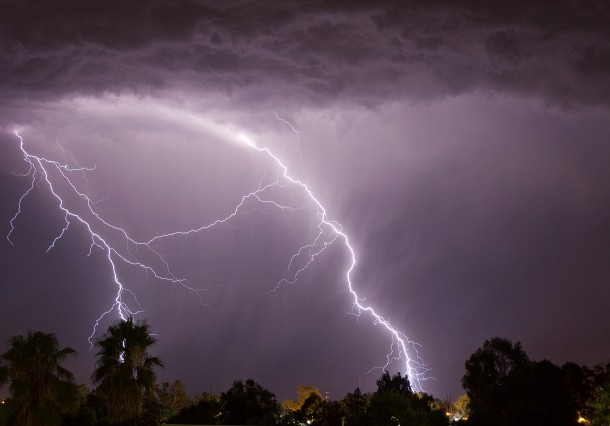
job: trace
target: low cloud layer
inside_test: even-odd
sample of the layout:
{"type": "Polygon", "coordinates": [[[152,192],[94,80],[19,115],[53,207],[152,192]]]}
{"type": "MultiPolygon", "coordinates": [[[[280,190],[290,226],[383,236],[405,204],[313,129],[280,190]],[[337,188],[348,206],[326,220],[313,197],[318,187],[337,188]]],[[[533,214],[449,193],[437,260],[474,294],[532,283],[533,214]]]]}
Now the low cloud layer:
{"type": "Polygon", "coordinates": [[[570,108],[607,104],[610,94],[606,76],[610,71],[609,24],[610,12],[605,1],[517,2],[363,2],[357,5],[339,2],[331,6],[324,2],[268,2],[234,1],[213,5],[190,1],[114,1],[70,2],[4,1],[0,7],[1,49],[0,88],[5,96],[46,97],[123,92],[152,93],[167,89],[199,90],[203,97],[215,92],[248,102],[327,104],[343,100],[374,104],[392,99],[428,100],[474,92],[538,98],[549,104],[570,108]]]}

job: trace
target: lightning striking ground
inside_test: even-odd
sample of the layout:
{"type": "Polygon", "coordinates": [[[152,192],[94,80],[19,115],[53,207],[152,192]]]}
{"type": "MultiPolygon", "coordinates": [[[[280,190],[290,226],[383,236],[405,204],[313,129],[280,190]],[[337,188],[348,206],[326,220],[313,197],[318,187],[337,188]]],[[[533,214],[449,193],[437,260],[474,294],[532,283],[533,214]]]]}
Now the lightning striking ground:
{"type": "MultiPolygon", "coordinates": [[[[175,275],[164,257],[155,246],[156,242],[174,237],[200,233],[227,222],[246,210],[246,206],[253,203],[279,209],[285,214],[298,210],[303,206],[288,205],[273,198],[273,190],[288,188],[300,191],[315,209],[317,230],[307,243],[301,245],[291,257],[287,267],[287,276],[282,278],[269,291],[276,291],[285,285],[295,284],[312,263],[332,244],[339,241],[344,245],[349,255],[349,262],[344,275],[346,284],[353,299],[353,314],[359,317],[364,314],[370,315],[375,324],[381,326],[390,336],[391,342],[385,363],[375,368],[386,369],[394,362],[402,362],[414,390],[420,392],[428,370],[418,353],[418,344],[408,339],[406,335],[392,326],[389,321],[380,315],[359,296],[353,286],[352,274],[357,264],[357,258],[348,236],[339,223],[330,219],[324,206],[305,183],[290,174],[287,166],[268,148],[259,146],[249,137],[243,133],[231,132],[230,136],[258,154],[265,157],[275,166],[276,173],[269,183],[264,175],[255,188],[241,197],[232,210],[222,217],[195,228],[159,234],[145,241],[137,241],[126,230],[107,221],[95,209],[96,203],[85,191],[81,190],[70,174],[75,173],[85,173],[95,169],[81,166],[70,156],[75,167],[32,154],[26,148],[22,136],[15,132],[27,171],[19,176],[30,178],[28,187],[18,200],[16,212],[10,220],[7,240],[14,245],[12,238],[25,200],[39,184],[46,187],[62,212],[64,224],[49,245],[47,251],[52,250],[74,223],[81,223],[90,239],[89,256],[96,250],[101,250],[112,274],[112,280],[117,289],[115,298],[107,310],[102,313],[95,322],[89,340],[91,344],[101,321],[115,311],[121,319],[141,313],[142,309],[135,294],[120,278],[117,265],[139,268],[151,274],[157,279],[181,286],[195,294],[203,305],[208,306],[201,293],[206,289],[198,289],[187,285],[186,280],[175,275]],[[140,260],[131,253],[130,247],[146,252],[156,262],[140,260]],[[137,310],[129,306],[134,303],[138,306],[137,310]]],[[[277,119],[289,127],[298,137],[300,133],[287,121],[275,115],[277,119]]]]}

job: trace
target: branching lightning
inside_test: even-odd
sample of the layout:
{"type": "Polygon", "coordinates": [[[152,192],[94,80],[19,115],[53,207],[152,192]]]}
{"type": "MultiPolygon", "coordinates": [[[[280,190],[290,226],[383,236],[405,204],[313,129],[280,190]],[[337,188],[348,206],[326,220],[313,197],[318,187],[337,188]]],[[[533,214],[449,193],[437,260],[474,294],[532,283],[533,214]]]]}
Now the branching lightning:
{"type": "MultiPolygon", "coordinates": [[[[415,391],[422,390],[421,382],[426,379],[427,368],[418,354],[418,345],[391,325],[389,321],[380,315],[359,296],[353,286],[352,274],[357,264],[357,258],[348,236],[339,223],[330,219],[324,206],[305,183],[290,174],[287,166],[268,148],[260,146],[243,133],[232,132],[231,137],[238,140],[258,155],[263,156],[274,165],[276,172],[271,181],[264,176],[253,190],[243,195],[236,204],[225,216],[192,229],[180,230],[156,235],[145,241],[137,241],[123,228],[112,224],[101,216],[96,209],[96,201],[92,200],[85,190],[80,189],[72,176],[73,173],[84,173],[95,169],[78,165],[70,153],[74,167],[28,152],[21,134],[15,132],[27,171],[20,176],[29,177],[29,185],[18,201],[15,214],[10,220],[7,240],[14,245],[12,237],[25,200],[37,186],[46,187],[62,213],[64,224],[49,245],[47,251],[53,250],[74,223],[83,225],[90,240],[89,256],[95,250],[101,250],[112,274],[112,280],[117,289],[115,298],[107,310],[103,312],[95,322],[89,341],[91,345],[101,320],[115,311],[121,319],[143,312],[136,296],[121,279],[117,268],[119,264],[142,269],[157,279],[181,286],[195,294],[202,304],[206,305],[202,292],[206,289],[197,289],[187,285],[186,280],[175,275],[167,262],[155,245],[159,241],[175,237],[201,233],[216,226],[227,222],[246,210],[251,203],[278,209],[286,215],[302,207],[288,205],[273,198],[273,190],[289,188],[302,193],[315,209],[317,231],[291,257],[287,267],[287,275],[279,280],[269,291],[276,291],[285,285],[295,284],[301,276],[329,246],[341,242],[349,255],[349,263],[345,271],[345,281],[353,300],[353,314],[359,317],[364,314],[370,315],[375,324],[381,326],[390,334],[391,343],[385,364],[376,368],[386,369],[394,362],[402,362],[415,391]],[[130,251],[130,247],[146,252],[156,262],[138,260],[130,251]],[[129,306],[134,303],[139,307],[135,310],[129,306]],[[64,191],[57,189],[61,185],[64,191]],[[113,242],[118,238],[120,243],[113,242]]],[[[300,132],[287,121],[276,115],[277,119],[293,131],[298,139],[300,132]]]]}

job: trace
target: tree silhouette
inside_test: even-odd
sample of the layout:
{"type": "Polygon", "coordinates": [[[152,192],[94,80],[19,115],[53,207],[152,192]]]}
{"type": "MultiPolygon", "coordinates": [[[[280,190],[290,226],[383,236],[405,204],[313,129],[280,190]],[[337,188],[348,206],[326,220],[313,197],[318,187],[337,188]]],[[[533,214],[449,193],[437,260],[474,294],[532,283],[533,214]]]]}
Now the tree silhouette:
{"type": "Polygon", "coordinates": [[[342,402],[345,412],[346,421],[348,425],[360,426],[366,424],[365,416],[369,403],[369,397],[361,392],[360,388],[356,388],[353,393],[347,393],[342,402]]]}
{"type": "Polygon", "coordinates": [[[274,394],[251,379],[247,379],[245,384],[240,380],[234,382],[232,386],[227,392],[223,392],[220,398],[222,406],[222,423],[232,425],[238,424],[253,425],[275,424],[275,417],[279,411],[279,407],[274,394]]]}
{"type": "Polygon", "coordinates": [[[469,425],[485,425],[510,426],[514,425],[531,426],[550,424],[557,426],[575,426],[578,417],[577,406],[572,400],[575,391],[581,392],[576,386],[581,379],[572,371],[572,367],[563,370],[545,359],[539,362],[530,361],[518,342],[514,344],[507,339],[495,337],[487,341],[473,353],[466,363],[466,372],[462,381],[470,399],[469,407],[471,411],[469,418],[469,425]]]}
{"type": "Polygon", "coordinates": [[[530,363],[529,359],[518,341],[514,344],[506,338],[495,337],[487,341],[470,356],[465,365],[466,370],[462,383],[470,399],[469,405],[471,412],[469,422],[475,425],[482,424],[506,425],[510,424],[508,403],[518,395],[520,385],[518,382],[524,379],[524,374],[530,363]]]}
{"type": "Polygon", "coordinates": [[[438,411],[434,405],[434,398],[424,393],[413,393],[408,377],[398,373],[391,377],[389,372],[385,371],[377,382],[378,389],[371,398],[365,416],[365,424],[372,426],[403,425],[433,426],[438,425],[446,425],[447,421],[444,410],[438,411]]]}
{"type": "Polygon", "coordinates": [[[199,400],[195,403],[182,408],[178,414],[168,419],[168,423],[187,424],[203,424],[214,425],[219,424],[222,411],[222,405],[219,397],[209,393],[204,393],[199,400]]]}
{"type": "Polygon", "coordinates": [[[74,408],[78,401],[78,393],[72,373],[60,365],[67,357],[76,355],[75,351],[69,347],[60,349],[55,335],[38,332],[28,332],[27,336],[14,336],[9,341],[11,346],[9,350],[2,354],[0,358],[4,364],[0,370],[0,386],[10,382],[10,390],[11,398],[6,407],[8,422],[13,425],[33,426],[38,425],[59,425],[61,421],[61,413],[66,412],[74,408]]]}
{"type": "Polygon", "coordinates": [[[156,343],[156,339],[150,335],[150,326],[144,322],[135,324],[130,316],[129,318],[109,327],[105,335],[95,343],[98,348],[96,368],[92,376],[93,383],[98,385],[98,391],[106,404],[109,424],[130,424],[135,423],[141,414],[145,393],[153,393],[156,375],[154,369],[164,365],[158,358],[149,355],[149,348],[156,343]]]}
{"type": "Polygon", "coordinates": [[[407,376],[402,376],[400,372],[396,373],[394,376],[390,376],[390,372],[386,371],[385,370],[380,379],[376,382],[378,387],[377,392],[381,393],[386,392],[394,392],[400,395],[409,396],[413,393],[410,384],[410,382],[407,376]]]}

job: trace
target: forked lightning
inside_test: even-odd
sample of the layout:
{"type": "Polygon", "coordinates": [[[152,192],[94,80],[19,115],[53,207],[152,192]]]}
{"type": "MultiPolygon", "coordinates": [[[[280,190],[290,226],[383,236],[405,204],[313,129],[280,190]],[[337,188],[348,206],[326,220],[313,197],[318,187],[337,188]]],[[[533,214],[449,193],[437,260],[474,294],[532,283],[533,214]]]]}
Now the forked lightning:
{"type": "MultiPolygon", "coordinates": [[[[357,263],[357,258],[348,236],[339,223],[329,219],[326,209],[305,183],[290,175],[288,168],[269,148],[259,146],[249,137],[242,133],[230,132],[232,137],[254,152],[272,162],[277,169],[275,179],[265,184],[263,178],[254,190],[242,196],[240,201],[227,215],[196,228],[155,235],[147,241],[136,241],[126,230],[107,221],[96,211],[94,202],[87,193],[79,188],[72,173],[84,173],[94,169],[78,166],[74,167],[28,152],[21,134],[15,132],[27,170],[22,176],[30,178],[29,186],[18,201],[15,215],[11,218],[7,239],[12,244],[17,220],[22,211],[24,201],[38,185],[45,186],[56,201],[63,216],[64,224],[47,248],[51,251],[73,224],[81,224],[90,238],[90,254],[96,249],[101,250],[112,274],[112,279],[117,288],[116,296],[110,306],[96,321],[89,339],[91,343],[100,322],[104,317],[115,311],[121,319],[142,312],[135,294],[121,281],[116,265],[121,264],[143,269],[158,279],[182,286],[195,294],[204,305],[201,290],[188,286],[185,280],[175,275],[161,253],[154,246],[155,242],[177,236],[203,232],[215,226],[229,221],[245,209],[246,204],[255,203],[272,206],[287,213],[294,210],[294,206],[286,205],[273,198],[273,189],[288,188],[301,192],[312,205],[316,213],[317,232],[293,254],[287,267],[288,276],[281,279],[270,291],[277,291],[282,285],[294,284],[313,262],[332,244],[338,241],[344,245],[349,255],[349,264],[345,272],[345,281],[353,298],[354,313],[359,316],[363,314],[370,315],[375,324],[380,325],[392,338],[386,362],[378,368],[387,369],[394,361],[402,362],[415,392],[422,390],[421,382],[426,378],[427,369],[417,351],[418,345],[397,329],[381,316],[358,295],[352,284],[352,275],[357,263]],[[130,252],[130,247],[146,252],[156,262],[137,260],[130,252]],[[138,305],[138,309],[133,309],[130,304],[138,305]],[[120,244],[115,243],[118,237],[120,244]]],[[[299,133],[288,121],[275,117],[289,127],[298,137],[299,133]]]]}

